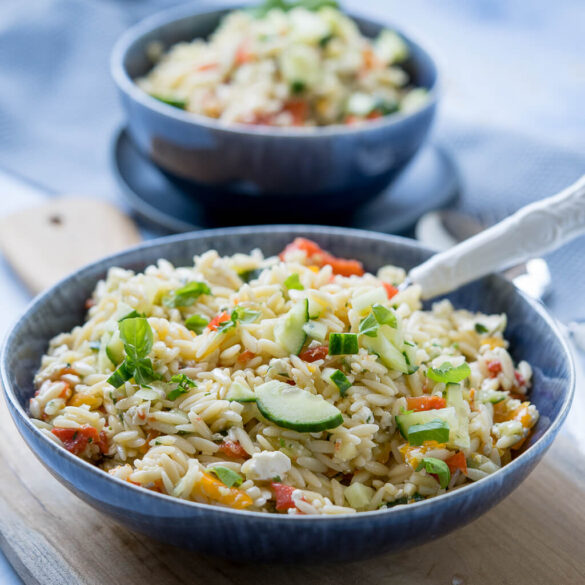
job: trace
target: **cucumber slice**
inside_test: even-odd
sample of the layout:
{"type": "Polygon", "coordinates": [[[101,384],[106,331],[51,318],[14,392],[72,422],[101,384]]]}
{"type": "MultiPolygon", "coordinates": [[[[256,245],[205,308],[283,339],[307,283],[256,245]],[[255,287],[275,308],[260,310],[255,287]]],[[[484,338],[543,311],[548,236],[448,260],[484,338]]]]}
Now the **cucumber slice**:
{"type": "Polygon", "coordinates": [[[384,287],[378,287],[376,288],[352,298],[351,305],[352,303],[352,308],[362,314],[374,304],[383,304],[388,301],[388,297],[384,287]]]}
{"type": "Polygon", "coordinates": [[[450,443],[454,446],[460,449],[470,449],[469,424],[469,415],[470,411],[468,403],[463,399],[462,388],[460,384],[447,384],[446,396],[447,404],[455,409],[457,417],[457,424],[450,429],[450,443]]]}
{"type": "Polygon", "coordinates": [[[359,350],[358,339],[357,334],[349,333],[331,333],[329,340],[329,355],[348,355],[357,354],[359,350]]]}
{"type": "Polygon", "coordinates": [[[407,362],[405,355],[392,344],[386,335],[385,329],[393,331],[389,326],[381,326],[376,337],[362,336],[362,342],[365,348],[371,353],[378,355],[382,363],[390,369],[396,370],[406,374],[411,373],[411,367],[407,362]]]}
{"type": "Polygon", "coordinates": [[[303,330],[308,336],[321,342],[325,340],[327,333],[327,325],[313,321],[309,321],[303,325],[303,330]]]}
{"type": "Polygon", "coordinates": [[[480,389],[477,395],[477,400],[482,403],[488,403],[496,404],[506,399],[508,396],[507,392],[488,389],[480,389]]]}
{"type": "Polygon", "coordinates": [[[281,427],[303,432],[318,432],[323,430],[335,428],[343,423],[343,417],[340,411],[333,405],[325,400],[322,396],[313,394],[307,391],[283,382],[272,380],[255,388],[257,403],[258,408],[264,417],[281,427]]]}
{"type": "Polygon", "coordinates": [[[274,329],[275,338],[285,350],[289,354],[299,354],[305,342],[307,335],[302,326],[309,321],[308,303],[308,299],[303,299],[294,305],[277,323],[274,329]]]}
{"type": "Polygon", "coordinates": [[[245,384],[238,382],[233,382],[228,390],[226,394],[226,400],[230,401],[234,401],[242,403],[256,402],[256,397],[253,391],[245,384]]]}
{"type": "Polygon", "coordinates": [[[355,482],[346,488],[344,494],[345,498],[352,508],[359,509],[364,509],[369,505],[375,493],[374,489],[359,482],[355,482]]]}
{"type": "Polygon", "coordinates": [[[444,421],[449,425],[449,429],[452,429],[457,426],[457,415],[454,407],[445,407],[447,408],[426,411],[414,412],[408,412],[395,417],[398,428],[403,437],[407,439],[409,428],[414,425],[421,425],[426,424],[434,420],[439,419],[444,421]]]}
{"type": "Polygon", "coordinates": [[[313,298],[308,298],[308,303],[309,319],[318,319],[326,308],[326,306],[319,301],[313,298]]]}
{"type": "Polygon", "coordinates": [[[119,330],[115,330],[106,346],[105,351],[107,356],[114,365],[117,366],[124,360],[125,355],[123,342],[120,337],[119,330]]]}

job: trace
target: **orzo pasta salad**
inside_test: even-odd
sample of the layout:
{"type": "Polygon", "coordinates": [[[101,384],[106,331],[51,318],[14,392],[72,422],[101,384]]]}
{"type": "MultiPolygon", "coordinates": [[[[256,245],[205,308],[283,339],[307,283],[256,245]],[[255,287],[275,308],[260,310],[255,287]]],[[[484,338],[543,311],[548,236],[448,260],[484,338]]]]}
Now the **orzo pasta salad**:
{"type": "Polygon", "coordinates": [[[344,514],[410,504],[484,478],[509,462],[528,436],[539,415],[527,398],[532,368],[525,362],[514,364],[503,336],[507,316],[470,313],[442,301],[423,311],[418,286],[397,290],[406,275],[400,267],[384,266],[374,275],[364,271],[359,261],[336,258],[309,240],[297,238],[277,257],[264,258],[259,250],[222,257],[212,250],[194,258],[194,266],[176,267],[164,259],[140,273],[113,267],[88,300],[86,323],[53,338],[35,379],[37,390],[30,402],[30,413],[41,432],[64,448],[122,480],[178,498],[233,508],[285,514],[344,514]]]}
{"type": "Polygon", "coordinates": [[[336,3],[329,0],[303,0],[292,2],[274,0],[252,10],[237,10],[228,14],[209,40],[200,39],[176,44],[165,52],[160,42],[152,44],[149,51],[155,63],[151,71],[137,82],[147,93],[170,105],[195,113],[229,122],[278,126],[317,126],[354,123],[377,118],[400,111],[407,112],[419,108],[427,99],[427,90],[415,87],[404,65],[409,56],[408,45],[395,31],[385,29],[373,40],[362,35],[355,22],[338,9],[336,3]]]}

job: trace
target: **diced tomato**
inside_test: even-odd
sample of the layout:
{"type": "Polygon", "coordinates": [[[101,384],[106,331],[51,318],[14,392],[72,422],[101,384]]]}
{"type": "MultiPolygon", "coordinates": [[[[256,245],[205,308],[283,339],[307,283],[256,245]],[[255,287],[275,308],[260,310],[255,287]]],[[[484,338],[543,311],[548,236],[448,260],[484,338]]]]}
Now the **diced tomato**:
{"type": "Polygon", "coordinates": [[[59,393],[59,397],[61,398],[68,399],[71,394],[71,387],[69,383],[63,381],[64,386],[63,390],[59,393]]]}
{"type": "Polygon", "coordinates": [[[496,360],[491,360],[487,362],[487,368],[490,375],[490,377],[495,378],[498,374],[502,372],[502,366],[500,361],[496,360]]]}
{"type": "Polygon", "coordinates": [[[368,120],[372,120],[377,119],[382,117],[382,113],[378,110],[374,110],[368,114],[367,118],[368,120]]]}
{"type": "Polygon", "coordinates": [[[407,397],[407,409],[417,412],[445,408],[446,406],[446,400],[440,396],[432,395],[434,396],[407,397]]]}
{"type": "Polygon", "coordinates": [[[92,307],[96,304],[94,299],[90,297],[85,302],[85,309],[89,310],[92,307]]]}
{"type": "Polygon", "coordinates": [[[344,121],[346,125],[352,125],[360,121],[360,120],[357,116],[353,115],[349,115],[347,116],[346,116],[344,121]]]}
{"type": "Polygon", "coordinates": [[[89,425],[84,425],[79,428],[63,428],[57,427],[53,428],[51,432],[62,441],[67,450],[76,455],[84,451],[84,450],[90,442],[95,442],[102,450],[103,440],[100,436],[95,428],[89,425]]]}
{"type": "Polygon", "coordinates": [[[465,455],[461,450],[457,452],[444,461],[448,466],[451,473],[453,474],[456,470],[460,470],[463,474],[467,475],[467,465],[465,455]]]}
{"type": "Polygon", "coordinates": [[[382,282],[382,284],[386,291],[387,296],[389,300],[393,298],[399,292],[397,288],[391,284],[386,282],[382,282]]]}
{"type": "Polygon", "coordinates": [[[238,458],[249,458],[249,454],[245,450],[238,441],[232,441],[228,439],[224,439],[219,448],[219,452],[220,452],[229,457],[238,458]]]}
{"type": "Polygon", "coordinates": [[[235,62],[238,66],[248,62],[252,59],[252,55],[249,49],[249,43],[247,39],[242,41],[238,47],[235,54],[235,62]]]}
{"type": "Polygon", "coordinates": [[[108,450],[108,439],[106,434],[103,430],[99,433],[99,437],[97,443],[102,453],[105,454],[108,450]]]}
{"type": "Polygon", "coordinates": [[[290,379],[285,379],[284,382],[288,384],[293,386],[295,385],[295,381],[290,379]]]}
{"type": "Polygon", "coordinates": [[[526,381],[524,377],[517,371],[515,371],[514,374],[516,382],[519,387],[523,387],[526,385],[526,381]]]}
{"type": "Polygon", "coordinates": [[[296,488],[285,484],[275,482],[271,482],[271,486],[273,490],[276,501],[276,511],[285,511],[292,508],[296,508],[294,502],[292,498],[292,495],[296,488]]]}
{"type": "Polygon", "coordinates": [[[307,264],[319,267],[329,265],[333,268],[333,273],[343,276],[347,276],[356,275],[360,276],[364,274],[364,270],[362,264],[358,261],[338,258],[323,250],[314,242],[305,238],[296,238],[292,243],[288,244],[279,256],[281,260],[285,259],[287,253],[291,251],[298,250],[304,251],[307,257],[307,264]]]}
{"type": "Polygon", "coordinates": [[[283,109],[283,111],[291,114],[293,119],[293,126],[302,126],[307,118],[308,112],[308,103],[304,100],[291,100],[286,103],[283,109]]]}
{"type": "Polygon", "coordinates": [[[218,63],[214,62],[210,62],[210,63],[203,64],[197,67],[197,71],[206,71],[214,69],[218,67],[218,63]]]}
{"type": "Polygon", "coordinates": [[[377,60],[374,52],[370,47],[363,49],[362,53],[363,61],[365,69],[372,69],[375,65],[377,60]]]}
{"type": "Polygon", "coordinates": [[[246,350],[240,354],[236,360],[240,363],[245,363],[253,358],[257,355],[249,350],[246,350]]]}
{"type": "Polygon", "coordinates": [[[215,331],[217,330],[220,324],[229,320],[230,319],[230,315],[225,311],[224,311],[212,319],[207,326],[210,330],[215,331]]]}
{"type": "Polygon", "coordinates": [[[328,353],[328,346],[322,345],[318,346],[304,350],[299,355],[300,359],[307,362],[313,362],[326,357],[328,353]]]}

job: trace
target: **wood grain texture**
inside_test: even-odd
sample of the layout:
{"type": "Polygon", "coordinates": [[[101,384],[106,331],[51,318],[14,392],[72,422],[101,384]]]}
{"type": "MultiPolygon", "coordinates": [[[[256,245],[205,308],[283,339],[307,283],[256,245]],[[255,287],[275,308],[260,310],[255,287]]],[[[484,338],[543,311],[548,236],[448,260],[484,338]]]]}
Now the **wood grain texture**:
{"type": "Polygon", "coordinates": [[[137,244],[141,239],[134,222],[109,202],[96,199],[74,196],[61,196],[41,205],[27,209],[0,219],[0,249],[15,271],[33,293],[41,292],[74,270],[97,259],[137,244]]]}
{"type": "Polygon", "coordinates": [[[478,520],[447,537],[406,552],[342,566],[249,566],[203,556],[162,544],[126,530],[73,496],[44,469],[19,436],[2,399],[0,411],[0,546],[26,585],[101,585],[112,584],[135,585],[187,585],[206,582],[216,585],[377,585],[395,583],[402,585],[576,585],[585,583],[585,465],[582,460],[564,456],[568,451],[564,438],[558,439],[545,459],[523,485],[501,504],[478,520]]]}

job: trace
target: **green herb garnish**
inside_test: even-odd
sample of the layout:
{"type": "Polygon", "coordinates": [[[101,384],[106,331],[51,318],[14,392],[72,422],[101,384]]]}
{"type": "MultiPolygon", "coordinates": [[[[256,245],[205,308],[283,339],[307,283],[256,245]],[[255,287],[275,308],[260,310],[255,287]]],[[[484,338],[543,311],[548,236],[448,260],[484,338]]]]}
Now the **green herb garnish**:
{"type": "Polygon", "coordinates": [[[226,467],[220,466],[216,466],[209,469],[209,471],[217,476],[219,480],[223,483],[228,487],[236,487],[240,486],[243,482],[243,477],[236,472],[226,467]]]}
{"type": "Polygon", "coordinates": [[[202,295],[211,295],[211,291],[208,285],[203,282],[191,281],[181,288],[175,290],[163,298],[163,304],[168,307],[173,308],[190,306],[194,304],[197,298],[202,295]]]}
{"type": "Polygon", "coordinates": [[[236,326],[237,323],[250,323],[256,321],[261,316],[261,312],[252,310],[242,307],[236,307],[232,312],[229,320],[220,323],[217,329],[217,333],[223,333],[236,326]]]}
{"type": "Polygon", "coordinates": [[[324,7],[340,8],[337,0],[265,0],[262,4],[249,8],[248,11],[256,18],[262,18],[266,16],[270,10],[279,9],[285,12],[289,11],[297,7],[301,7],[311,11],[317,11],[324,7]]]}
{"type": "Polygon", "coordinates": [[[257,279],[260,275],[262,273],[263,269],[259,268],[255,269],[252,269],[248,270],[238,273],[239,278],[242,280],[246,283],[248,283],[253,280],[257,279]]]}
{"type": "Polygon", "coordinates": [[[360,322],[359,332],[370,337],[376,337],[378,333],[378,330],[381,325],[388,325],[393,328],[396,328],[398,324],[396,316],[394,312],[380,304],[374,304],[369,315],[360,322]]]}
{"type": "Polygon", "coordinates": [[[447,487],[449,483],[451,475],[448,465],[443,461],[439,459],[430,457],[422,459],[415,471],[419,471],[425,469],[427,473],[435,475],[442,489],[447,487]]]}
{"type": "Polygon", "coordinates": [[[202,333],[209,323],[209,320],[200,315],[196,314],[191,316],[185,321],[185,325],[189,330],[193,331],[198,335],[202,333]]]}
{"type": "Polygon", "coordinates": [[[121,339],[123,341],[126,358],[122,363],[106,381],[117,388],[133,377],[140,386],[146,386],[152,381],[161,377],[154,372],[152,362],[147,356],[152,349],[153,341],[153,333],[147,319],[143,317],[134,317],[121,320],[118,325],[121,339]]]}
{"type": "Polygon", "coordinates": [[[299,273],[292,273],[284,282],[284,286],[288,289],[300,290],[304,290],[304,286],[300,283],[299,273]]]}
{"type": "Polygon", "coordinates": [[[469,365],[465,362],[459,366],[455,367],[449,362],[445,362],[438,368],[430,368],[427,372],[427,377],[435,382],[448,384],[449,383],[459,383],[469,376],[471,372],[469,365]]]}
{"type": "Polygon", "coordinates": [[[480,323],[476,323],[474,327],[476,332],[479,334],[483,334],[488,333],[489,330],[482,324],[480,323]]]}
{"type": "Polygon", "coordinates": [[[294,94],[299,94],[306,90],[306,85],[304,82],[300,81],[293,81],[291,84],[291,92],[294,94]]]}
{"type": "Polygon", "coordinates": [[[167,395],[167,399],[171,401],[176,400],[179,396],[188,392],[191,388],[196,387],[196,383],[184,374],[177,374],[172,376],[170,381],[179,385],[167,395]]]}
{"type": "Polygon", "coordinates": [[[150,95],[159,101],[176,108],[185,110],[187,106],[187,100],[182,99],[177,97],[169,96],[164,96],[153,94],[150,95]]]}

